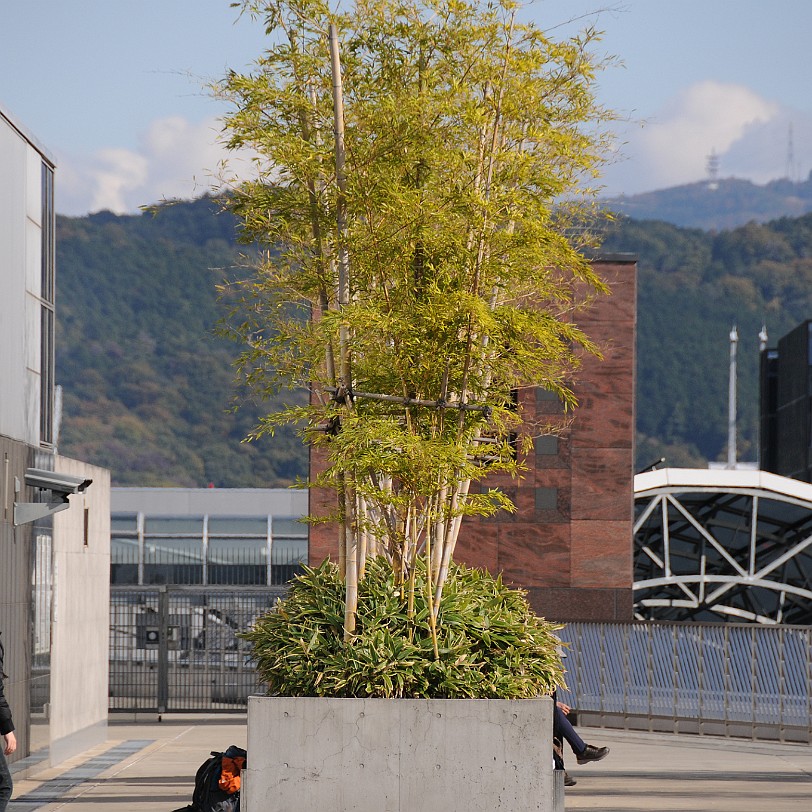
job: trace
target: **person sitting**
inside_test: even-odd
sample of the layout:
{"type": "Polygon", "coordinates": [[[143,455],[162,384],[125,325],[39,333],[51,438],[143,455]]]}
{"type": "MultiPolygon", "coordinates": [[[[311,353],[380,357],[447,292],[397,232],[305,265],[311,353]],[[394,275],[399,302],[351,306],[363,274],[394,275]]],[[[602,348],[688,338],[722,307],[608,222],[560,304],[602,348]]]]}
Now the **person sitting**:
{"type": "MultiPolygon", "coordinates": [[[[600,747],[585,743],[575,730],[568,718],[571,708],[563,702],[559,702],[554,695],[553,727],[554,749],[554,757],[556,769],[564,769],[562,742],[566,741],[575,755],[578,765],[600,761],[608,755],[609,747],[600,747]],[[555,745],[556,739],[560,743],[557,752],[555,745]]],[[[574,786],[577,781],[564,770],[564,782],[565,786],[574,786]]]]}

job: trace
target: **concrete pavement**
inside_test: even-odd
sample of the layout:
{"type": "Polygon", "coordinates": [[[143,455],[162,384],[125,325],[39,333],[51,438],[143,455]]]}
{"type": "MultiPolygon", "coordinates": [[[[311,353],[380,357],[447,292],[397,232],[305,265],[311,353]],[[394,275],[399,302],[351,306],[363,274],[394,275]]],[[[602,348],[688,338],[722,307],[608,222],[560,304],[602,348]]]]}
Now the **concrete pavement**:
{"type": "Polygon", "coordinates": [[[566,790],[566,810],[600,810],[604,812],[801,812],[812,809],[812,745],[770,743],[707,737],[578,728],[587,743],[610,746],[610,753],[603,761],[578,767],[573,756],[565,752],[566,768],[578,784],[566,790]]]}
{"type": "MultiPolygon", "coordinates": [[[[566,791],[566,810],[597,810],[615,812],[804,812],[812,807],[812,746],[776,744],[717,738],[578,728],[586,742],[611,747],[610,756],[598,763],[578,767],[572,754],[565,752],[568,770],[578,783],[566,791]]],[[[15,793],[8,812],[113,812],[169,812],[190,802],[195,771],[212,749],[225,749],[230,743],[245,747],[247,732],[244,714],[223,716],[167,715],[158,723],[154,717],[137,721],[111,716],[107,742],[53,769],[32,766],[26,778],[15,777],[15,793]]],[[[427,799],[426,812],[432,808],[431,799],[427,799]]],[[[339,810],[317,810],[321,812],[343,812],[339,810]]]]}
{"type": "Polygon", "coordinates": [[[154,716],[135,721],[111,715],[108,727],[108,741],[54,768],[30,769],[26,778],[15,777],[15,791],[7,812],[51,812],[60,809],[76,812],[157,812],[170,812],[191,802],[196,770],[213,750],[225,750],[231,743],[245,748],[248,739],[245,713],[230,715],[165,715],[160,723],[154,716]]]}

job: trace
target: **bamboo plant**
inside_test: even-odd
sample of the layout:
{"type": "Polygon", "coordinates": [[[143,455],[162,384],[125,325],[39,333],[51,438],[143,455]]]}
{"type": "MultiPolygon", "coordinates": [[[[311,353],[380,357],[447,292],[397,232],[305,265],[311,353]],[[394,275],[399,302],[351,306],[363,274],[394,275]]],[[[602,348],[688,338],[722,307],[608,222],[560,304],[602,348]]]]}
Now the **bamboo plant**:
{"type": "Polygon", "coordinates": [[[312,484],[336,489],[341,571],[346,589],[344,637],[353,639],[359,584],[370,556],[385,558],[413,608],[419,562],[426,567],[419,589],[426,591],[436,657],[441,602],[463,517],[513,508],[503,493],[476,484],[496,471],[519,475],[521,455],[507,438],[522,420],[514,404],[518,388],[542,385],[573,406],[570,381],[581,354],[597,350],[577,326],[578,305],[607,291],[583,253],[595,240],[590,224],[595,179],[608,145],[601,124],[609,119],[593,96],[595,31],[558,43],[534,25],[520,21],[521,7],[508,0],[356,0],[351,7],[332,8],[322,0],[248,0],[233,5],[265,23],[269,46],[250,73],[230,73],[216,90],[233,104],[223,123],[228,147],[254,151],[254,176],[227,179],[227,201],[240,218],[244,240],[263,248],[259,263],[221,289],[230,308],[224,329],[244,344],[238,367],[247,384],[260,393],[307,387],[310,402],[266,416],[253,435],[260,436],[287,422],[299,423],[308,442],[326,454],[327,467],[312,484]]]}

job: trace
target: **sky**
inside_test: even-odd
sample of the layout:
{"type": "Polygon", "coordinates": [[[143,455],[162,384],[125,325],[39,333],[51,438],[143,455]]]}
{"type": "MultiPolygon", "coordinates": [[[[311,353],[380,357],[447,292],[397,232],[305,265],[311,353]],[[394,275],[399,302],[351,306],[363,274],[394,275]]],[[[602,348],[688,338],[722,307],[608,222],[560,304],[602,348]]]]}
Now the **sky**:
{"type": "MultiPolygon", "coordinates": [[[[106,209],[123,215],[164,199],[197,197],[212,185],[223,151],[218,141],[219,119],[227,109],[205,89],[229,69],[244,70],[262,53],[266,39],[261,24],[239,14],[224,0],[0,0],[0,106],[40,142],[57,161],[57,212],[77,216],[106,209]]],[[[718,176],[744,178],[760,184],[783,177],[804,181],[812,168],[812,62],[808,41],[812,26],[812,2],[805,0],[574,0],[534,0],[523,12],[555,37],[592,24],[605,33],[596,51],[619,61],[599,74],[596,91],[600,102],[617,112],[615,153],[603,176],[606,196],[629,195],[702,180],[708,176],[708,155],[718,157],[718,176]]]]}

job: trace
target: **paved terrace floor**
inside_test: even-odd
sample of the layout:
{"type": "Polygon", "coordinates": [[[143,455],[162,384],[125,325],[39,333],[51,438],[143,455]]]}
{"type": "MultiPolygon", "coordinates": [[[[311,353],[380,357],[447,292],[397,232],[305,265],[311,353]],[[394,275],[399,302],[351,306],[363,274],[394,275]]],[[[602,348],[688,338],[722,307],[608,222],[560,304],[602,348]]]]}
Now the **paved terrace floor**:
{"type": "MultiPolygon", "coordinates": [[[[568,753],[568,768],[578,785],[567,789],[565,810],[600,810],[604,812],[683,812],[805,812],[812,809],[812,746],[760,743],[738,740],[578,728],[588,743],[611,746],[610,756],[598,763],[579,767],[568,753]]],[[[53,769],[32,765],[26,778],[17,777],[14,796],[8,812],[153,812],[169,812],[190,802],[195,771],[212,749],[225,749],[230,743],[245,747],[247,730],[244,716],[165,716],[163,722],[123,720],[113,716],[109,725],[107,742],[53,769]]],[[[433,808],[427,798],[426,812],[433,808]]]]}

